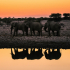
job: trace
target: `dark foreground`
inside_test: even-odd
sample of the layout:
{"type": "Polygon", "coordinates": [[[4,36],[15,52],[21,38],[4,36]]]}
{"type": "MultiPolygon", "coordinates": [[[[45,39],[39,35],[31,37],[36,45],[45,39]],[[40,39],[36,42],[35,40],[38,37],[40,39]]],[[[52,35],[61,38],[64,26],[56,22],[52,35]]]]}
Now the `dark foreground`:
{"type": "Polygon", "coordinates": [[[0,39],[0,48],[57,48],[61,49],[59,48],[66,49],[70,49],[70,37],[60,37],[54,36],[50,37],[44,36],[40,37],[42,36],[23,36],[19,37],[5,36],[1,36],[0,39]]]}

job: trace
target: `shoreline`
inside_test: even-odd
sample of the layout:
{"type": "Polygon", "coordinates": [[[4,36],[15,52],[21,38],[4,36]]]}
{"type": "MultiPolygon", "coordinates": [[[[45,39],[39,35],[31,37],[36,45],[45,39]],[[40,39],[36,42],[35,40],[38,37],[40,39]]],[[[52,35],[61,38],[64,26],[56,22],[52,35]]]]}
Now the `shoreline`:
{"type": "Polygon", "coordinates": [[[41,36],[25,36],[17,37],[19,36],[14,37],[10,36],[0,36],[0,48],[58,48],[62,49],[60,48],[65,49],[70,49],[70,37],[64,36],[63,37],[51,36],[52,37],[45,36],[39,37],[41,36]]]}

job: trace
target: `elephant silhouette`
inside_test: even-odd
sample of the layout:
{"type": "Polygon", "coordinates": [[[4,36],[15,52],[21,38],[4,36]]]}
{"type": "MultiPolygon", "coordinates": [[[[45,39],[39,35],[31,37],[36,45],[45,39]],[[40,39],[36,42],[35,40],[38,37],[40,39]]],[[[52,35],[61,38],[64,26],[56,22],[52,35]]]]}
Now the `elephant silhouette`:
{"type": "Polygon", "coordinates": [[[55,32],[54,31],[58,32],[57,33],[57,36],[60,36],[60,32],[61,26],[59,23],[60,22],[49,21],[45,23],[44,28],[45,31],[48,32],[49,36],[51,36],[50,31],[52,31],[52,33],[55,37],[55,32]],[[46,30],[48,27],[48,31],[46,30]]]}
{"type": "Polygon", "coordinates": [[[38,51],[35,51],[35,47],[33,51],[32,52],[32,47],[31,49],[31,53],[27,55],[27,59],[32,59],[30,60],[39,59],[43,56],[42,52],[42,48],[40,49],[39,47],[38,51]]]}
{"type": "Polygon", "coordinates": [[[57,51],[54,51],[54,48],[51,53],[49,48],[48,52],[49,50],[49,55],[46,51],[46,49],[44,53],[45,53],[45,58],[50,60],[55,59],[57,60],[58,59],[61,57],[60,49],[57,49],[57,51]]]}
{"type": "Polygon", "coordinates": [[[11,47],[11,54],[13,59],[23,59],[27,56],[28,52],[28,49],[24,50],[23,48],[23,51],[19,52],[18,53],[18,48],[16,51],[14,48],[15,54],[13,54],[12,49],[11,47]]]}
{"type": "Polygon", "coordinates": [[[41,35],[42,37],[42,27],[43,27],[41,23],[36,21],[30,21],[26,22],[26,27],[30,28],[30,32],[32,37],[32,32],[33,32],[35,36],[35,31],[39,31],[38,32],[39,37],[41,35]]]}
{"type": "Polygon", "coordinates": [[[27,36],[28,34],[28,27],[26,27],[25,22],[21,21],[12,21],[11,24],[11,34],[12,36],[12,31],[14,28],[14,32],[13,36],[15,36],[15,32],[17,37],[18,34],[18,30],[22,30],[23,34],[23,36],[25,31],[27,36]]]}

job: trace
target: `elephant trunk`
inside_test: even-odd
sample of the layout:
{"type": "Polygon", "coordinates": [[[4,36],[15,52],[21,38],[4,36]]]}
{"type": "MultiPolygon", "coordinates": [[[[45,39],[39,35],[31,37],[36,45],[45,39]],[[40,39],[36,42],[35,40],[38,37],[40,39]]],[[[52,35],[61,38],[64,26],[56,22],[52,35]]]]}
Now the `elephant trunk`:
{"type": "Polygon", "coordinates": [[[11,25],[11,35],[12,33],[13,25],[12,27],[11,25]]]}
{"type": "Polygon", "coordinates": [[[45,25],[44,27],[44,29],[47,33],[48,31],[46,29],[45,25]]]}

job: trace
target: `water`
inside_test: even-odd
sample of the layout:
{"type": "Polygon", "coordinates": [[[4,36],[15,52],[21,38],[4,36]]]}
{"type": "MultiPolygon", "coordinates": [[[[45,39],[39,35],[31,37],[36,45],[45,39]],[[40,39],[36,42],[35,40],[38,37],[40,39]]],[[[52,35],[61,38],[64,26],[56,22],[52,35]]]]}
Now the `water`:
{"type": "MultiPolygon", "coordinates": [[[[21,59],[14,59],[16,60],[12,59],[11,53],[11,49],[0,49],[0,70],[70,70],[70,56],[69,52],[70,54],[70,49],[64,50],[65,49],[60,49],[61,55],[61,57],[57,60],[54,59],[50,60],[45,58],[45,56],[44,56],[40,59],[39,60],[35,59],[36,60],[27,60],[27,58],[21,59]]],[[[44,54],[45,49],[44,48],[42,53],[44,54]]],[[[20,50],[19,49],[19,51],[20,51],[20,50]]],[[[29,53],[30,53],[30,52],[29,51],[29,53]]]]}

